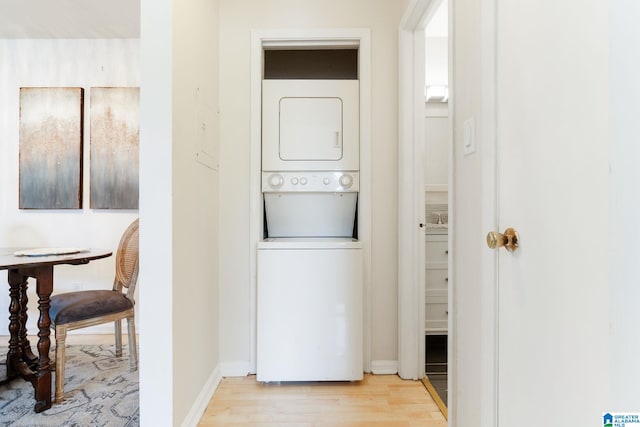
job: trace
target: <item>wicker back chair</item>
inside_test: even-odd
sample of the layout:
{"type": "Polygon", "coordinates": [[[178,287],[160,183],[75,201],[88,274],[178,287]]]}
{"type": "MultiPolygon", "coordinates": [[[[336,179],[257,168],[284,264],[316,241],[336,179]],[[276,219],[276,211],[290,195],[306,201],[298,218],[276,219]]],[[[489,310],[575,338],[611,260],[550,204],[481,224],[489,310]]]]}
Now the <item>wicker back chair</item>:
{"type": "Polygon", "coordinates": [[[65,344],[67,331],[101,324],[113,321],[115,325],[116,356],[120,357],[122,353],[122,336],[121,319],[127,319],[130,363],[130,367],[132,371],[137,369],[137,349],[134,316],[134,296],[138,275],[138,262],[139,256],[138,241],[138,228],[139,220],[135,219],[128,227],[122,235],[116,255],[116,273],[112,290],[91,290],[62,293],[51,297],[50,313],[52,325],[55,329],[56,351],[55,394],[55,402],[61,402],[64,397],[65,344]]]}

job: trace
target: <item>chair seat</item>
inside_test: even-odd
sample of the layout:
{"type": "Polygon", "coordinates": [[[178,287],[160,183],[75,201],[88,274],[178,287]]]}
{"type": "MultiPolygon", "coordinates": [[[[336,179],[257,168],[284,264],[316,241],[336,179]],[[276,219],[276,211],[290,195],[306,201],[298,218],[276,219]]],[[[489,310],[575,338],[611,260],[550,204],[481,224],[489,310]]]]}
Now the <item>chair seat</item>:
{"type": "Polygon", "coordinates": [[[133,308],[133,302],[126,298],[126,296],[120,292],[108,290],[88,290],[58,294],[51,297],[50,311],[50,315],[52,323],[59,325],[122,312],[133,308]]]}

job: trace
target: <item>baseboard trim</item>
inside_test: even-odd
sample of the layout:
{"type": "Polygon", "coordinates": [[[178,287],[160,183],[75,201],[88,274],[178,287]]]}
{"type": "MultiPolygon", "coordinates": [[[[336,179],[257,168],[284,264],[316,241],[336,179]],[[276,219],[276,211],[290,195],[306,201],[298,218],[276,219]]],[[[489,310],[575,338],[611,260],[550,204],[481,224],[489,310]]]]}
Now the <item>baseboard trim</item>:
{"type": "Polygon", "coordinates": [[[224,362],[220,364],[222,377],[237,377],[246,376],[250,374],[250,363],[247,361],[239,361],[237,362],[224,362]]]}
{"type": "Polygon", "coordinates": [[[208,405],[223,377],[221,373],[220,364],[213,371],[196,399],[189,412],[183,421],[180,427],[196,427],[198,424],[208,405]]]}
{"type": "Polygon", "coordinates": [[[375,375],[389,375],[398,373],[398,360],[375,360],[371,362],[371,372],[375,375]]]}

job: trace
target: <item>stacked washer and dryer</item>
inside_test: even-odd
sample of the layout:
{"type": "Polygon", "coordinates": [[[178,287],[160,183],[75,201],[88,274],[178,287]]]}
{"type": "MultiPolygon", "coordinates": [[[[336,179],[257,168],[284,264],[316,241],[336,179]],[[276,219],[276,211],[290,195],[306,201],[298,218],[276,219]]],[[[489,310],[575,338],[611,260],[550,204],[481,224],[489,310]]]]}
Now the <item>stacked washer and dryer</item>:
{"type": "Polygon", "coordinates": [[[359,183],[359,80],[306,80],[264,79],[262,91],[262,187],[265,215],[265,239],[257,244],[257,381],[312,381],[361,380],[363,376],[363,336],[362,332],[363,268],[362,244],[357,238],[357,214],[359,183]]]}

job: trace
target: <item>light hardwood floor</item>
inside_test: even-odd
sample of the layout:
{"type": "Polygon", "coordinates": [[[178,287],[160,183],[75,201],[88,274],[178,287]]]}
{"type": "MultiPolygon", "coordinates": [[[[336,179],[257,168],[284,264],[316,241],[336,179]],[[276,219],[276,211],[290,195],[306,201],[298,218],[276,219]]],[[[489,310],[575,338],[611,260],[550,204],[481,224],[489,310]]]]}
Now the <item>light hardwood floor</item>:
{"type": "Polygon", "coordinates": [[[404,380],[395,375],[366,375],[362,382],[299,383],[265,384],[257,382],[255,376],[227,378],[222,380],[199,423],[199,427],[257,426],[262,427],[376,427],[447,427],[447,422],[421,382],[404,380]]]}
{"type": "MultiPolygon", "coordinates": [[[[447,422],[436,404],[420,381],[401,380],[397,375],[366,375],[362,382],[346,382],[262,384],[253,376],[224,378],[216,391],[199,423],[199,427],[368,427],[447,427],[447,422]]],[[[95,335],[82,334],[68,334],[67,345],[98,344],[114,344],[114,334],[95,335]]],[[[38,337],[30,336],[30,341],[34,350],[38,337]]],[[[0,342],[7,343],[9,336],[0,336],[0,342]]],[[[128,343],[125,334],[122,343],[128,343]]],[[[52,348],[54,339],[52,334],[52,348]]]]}

